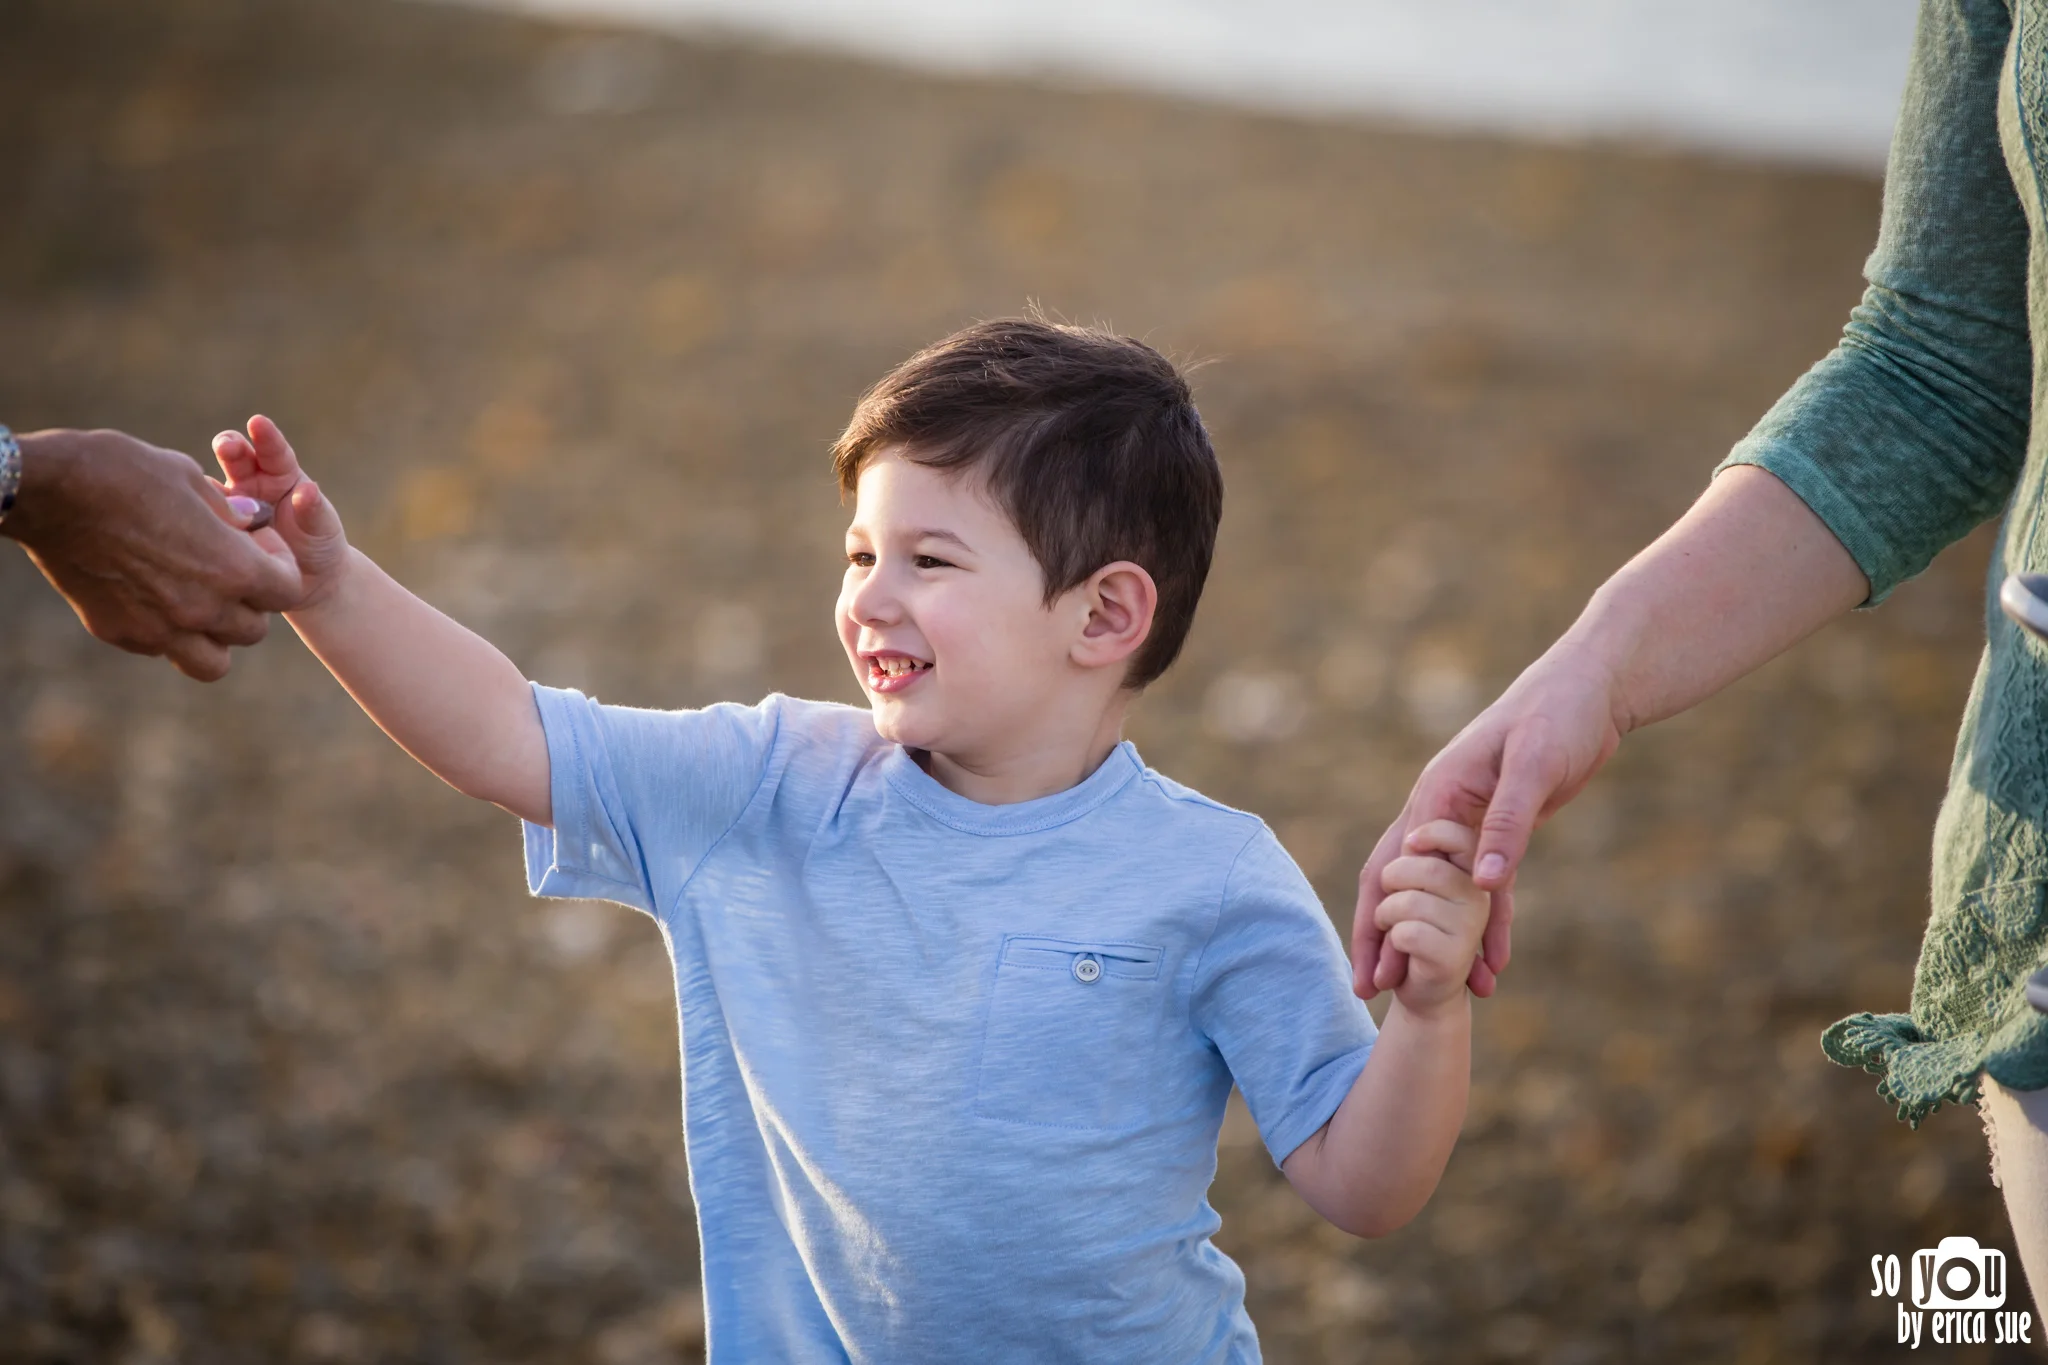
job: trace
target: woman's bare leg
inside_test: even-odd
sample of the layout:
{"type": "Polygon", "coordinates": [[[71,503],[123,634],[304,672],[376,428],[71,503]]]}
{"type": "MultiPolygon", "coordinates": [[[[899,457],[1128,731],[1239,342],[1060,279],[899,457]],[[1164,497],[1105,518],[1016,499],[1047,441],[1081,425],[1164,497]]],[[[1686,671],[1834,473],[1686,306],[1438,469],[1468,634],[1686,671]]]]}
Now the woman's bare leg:
{"type": "Polygon", "coordinates": [[[2002,1190],[2015,1241],[2037,1311],[2036,1323],[2043,1321],[2040,1305],[2048,1285],[2048,1091],[2012,1091],[1987,1076],[1983,1082],[1980,1103],[1991,1153],[1993,1183],[2002,1190]]]}

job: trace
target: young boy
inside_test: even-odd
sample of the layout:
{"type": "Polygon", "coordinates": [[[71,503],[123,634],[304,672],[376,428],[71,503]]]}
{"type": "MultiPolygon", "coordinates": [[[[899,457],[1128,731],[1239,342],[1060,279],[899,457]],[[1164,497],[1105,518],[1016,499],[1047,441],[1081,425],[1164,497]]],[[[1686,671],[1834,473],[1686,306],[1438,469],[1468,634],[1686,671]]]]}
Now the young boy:
{"type": "Polygon", "coordinates": [[[1147,346],[1091,330],[1008,320],[971,327],[910,359],[865,396],[834,453],[841,486],[855,500],[836,624],[869,709],[786,699],[669,713],[610,706],[529,683],[495,648],[411,595],[345,542],[339,519],[266,418],[214,443],[233,490],[272,500],[307,587],[290,623],[383,730],[456,788],[523,817],[532,890],[624,902],[659,920],[678,975],[687,1146],[700,1224],[710,1357],[716,1361],[1257,1361],[1239,1270],[1209,1241],[1220,1220],[1206,1201],[1226,1099],[1234,1081],[1288,1180],[1333,1224],[1364,1237],[1391,1232],[1420,1210],[1445,1166],[1467,1103],[1470,1018],[1465,982],[1487,911],[1467,872],[1474,836],[1452,823],[1423,828],[1386,872],[1379,920],[1412,962],[1377,1039],[1331,925],[1303,877],[1260,820],[1211,802],[1146,768],[1119,732],[1130,703],[1179,652],[1207,573],[1221,507],[1221,475],[1183,378],[1147,346]]]}

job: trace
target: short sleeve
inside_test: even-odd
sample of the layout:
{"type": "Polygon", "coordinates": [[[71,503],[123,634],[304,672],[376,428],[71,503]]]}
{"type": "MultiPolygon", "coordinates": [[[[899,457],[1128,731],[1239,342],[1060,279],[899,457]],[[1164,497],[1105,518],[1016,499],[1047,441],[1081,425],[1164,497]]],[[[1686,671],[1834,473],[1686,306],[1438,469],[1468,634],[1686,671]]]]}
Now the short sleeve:
{"type": "Polygon", "coordinates": [[[1378,1031],[1370,1015],[1352,990],[1348,962],[1335,930],[1309,884],[1269,830],[1262,827],[1240,853],[1227,880],[1217,926],[1199,961],[1191,1001],[1192,1023],[1222,1055],[1276,1164],[1281,1162],[1331,1118],[1362,1071],[1378,1031]]]}
{"type": "Polygon", "coordinates": [[[601,704],[579,693],[533,686],[549,752],[553,827],[524,825],[529,888],[537,896],[607,899],[654,914],[680,890],[705,854],[739,818],[762,783],[778,727],[774,701],[751,707],[724,703],[700,710],[658,711],[601,704]]]}

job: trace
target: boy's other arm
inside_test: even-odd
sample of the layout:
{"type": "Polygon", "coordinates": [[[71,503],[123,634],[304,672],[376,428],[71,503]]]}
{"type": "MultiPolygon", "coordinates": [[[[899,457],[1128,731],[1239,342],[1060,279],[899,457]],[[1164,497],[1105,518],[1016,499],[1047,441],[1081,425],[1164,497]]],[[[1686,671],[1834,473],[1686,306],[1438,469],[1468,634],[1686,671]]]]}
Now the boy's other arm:
{"type": "Polygon", "coordinates": [[[301,467],[277,425],[258,415],[248,424],[248,435],[225,431],[213,442],[231,492],[246,492],[276,504],[275,527],[297,561],[304,594],[285,617],[308,646],[380,728],[426,767],[466,795],[489,801],[534,824],[552,825],[550,762],[540,716],[525,677],[497,648],[406,590],[368,558],[348,545],[339,514],[301,467]]]}
{"type": "Polygon", "coordinates": [[[1403,1226],[1421,1210],[1441,1178],[1466,1114],[1470,1080],[1471,1006],[1466,982],[1487,918],[1489,897],[1475,886],[1468,871],[1478,836],[1456,822],[1436,821],[1410,833],[1403,856],[1388,864],[1382,880],[1389,893],[1376,910],[1388,941],[1411,956],[1408,970],[1363,1071],[1328,1123],[1284,1160],[1282,1171],[1311,1207],[1337,1227],[1360,1237],[1381,1237],[1403,1226]]]}

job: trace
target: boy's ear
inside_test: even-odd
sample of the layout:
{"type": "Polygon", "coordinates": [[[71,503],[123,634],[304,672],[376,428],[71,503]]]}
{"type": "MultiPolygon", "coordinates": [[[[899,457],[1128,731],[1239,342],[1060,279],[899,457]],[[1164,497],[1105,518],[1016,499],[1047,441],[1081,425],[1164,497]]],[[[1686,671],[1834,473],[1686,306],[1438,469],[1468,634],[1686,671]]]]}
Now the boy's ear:
{"type": "Polygon", "coordinates": [[[1083,667],[1106,667],[1123,663],[1140,648],[1149,635],[1157,608],[1158,593],[1153,578],[1141,565],[1127,561],[1115,561],[1099,569],[1077,589],[1088,615],[1072,648],[1072,659],[1083,667]]]}

